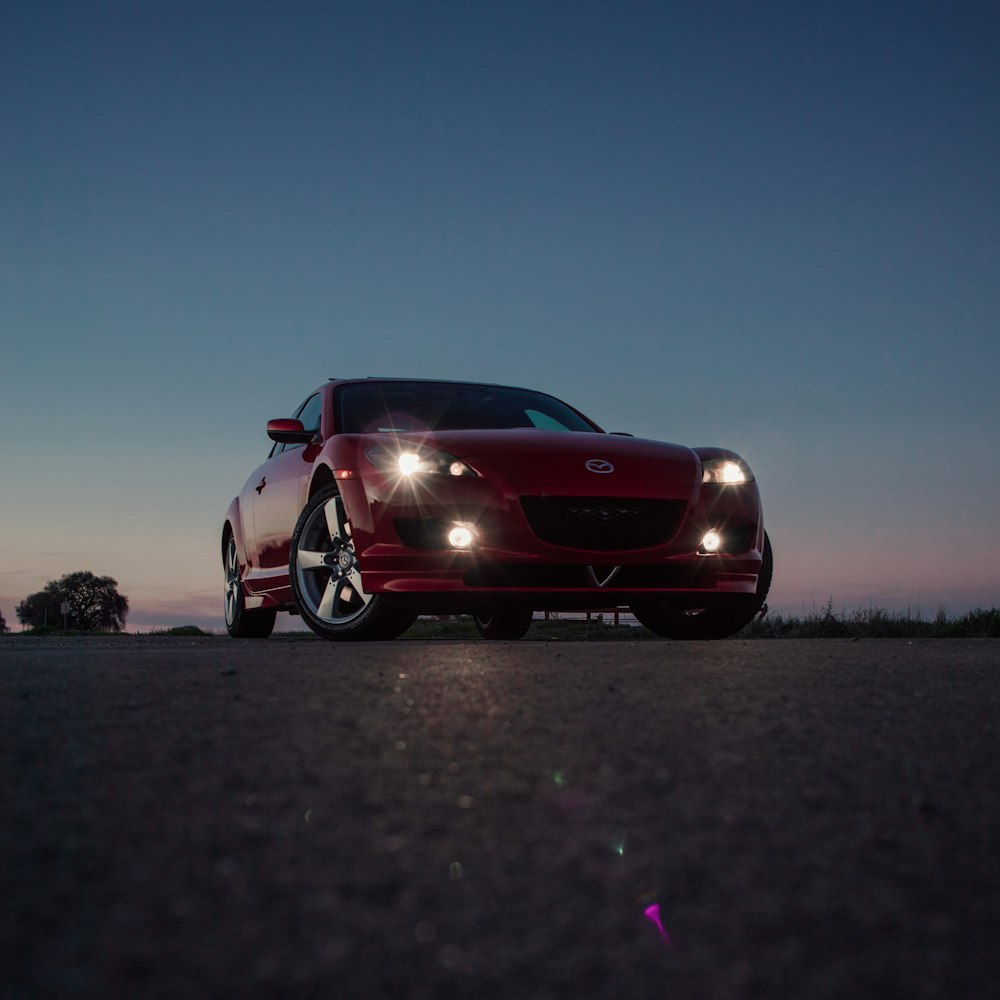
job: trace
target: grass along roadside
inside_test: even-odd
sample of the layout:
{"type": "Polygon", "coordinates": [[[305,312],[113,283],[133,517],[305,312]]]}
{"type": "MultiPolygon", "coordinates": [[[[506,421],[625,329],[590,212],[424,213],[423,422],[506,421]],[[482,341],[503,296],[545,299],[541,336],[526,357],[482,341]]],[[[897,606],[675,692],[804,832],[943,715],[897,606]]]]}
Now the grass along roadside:
{"type": "MultiPolygon", "coordinates": [[[[1000,609],[977,609],[953,618],[941,610],[932,620],[911,612],[899,613],[873,607],[851,611],[835,611],[832,600],[823,607],[799,617],[777,613],[761,615],[735,637],[743,639],[867,638],[1000,638],[1000,609]]],[[[535,619],[525,639],[579,640],[588,641],[631,640],[665,641],[638,624],[614,624],[611,615],[592,615],[587,621],[578,617],[535,619]]],[[[472,640],[479,636],[469,616],[453,616],[443,619],[421,618],[403,636],[408,640],[445,639],[472,640]]],[[[145,632],[121,633],[66,631],[50,627],[7,634],[12,636],[115,637],[127,638],[135,635],[179,638],[220,636],[226,633],[203,630],[199,626],[189,625],[145,632]]],[[[281,637],[314,638],[313,633],[305,631],[275,633],[281,637]]]]}
{"type": "Polygon", "coordinates": [[[961,638],[1000,637],[1000,609],[977,609],[953,618],[942,610],[931,620],[918,614],[892,612],[875,607],[850,611],[834,611],[832,599],[824,607],[802,617],[767,614],[751,623],[740,635],[747,638],[961,638]]]}

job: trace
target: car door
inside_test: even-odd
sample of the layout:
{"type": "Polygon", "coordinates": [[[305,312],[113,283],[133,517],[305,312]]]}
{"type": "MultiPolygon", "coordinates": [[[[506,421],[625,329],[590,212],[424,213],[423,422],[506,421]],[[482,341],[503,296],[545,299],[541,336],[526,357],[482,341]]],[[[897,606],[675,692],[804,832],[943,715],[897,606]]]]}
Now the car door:
{"type": "Polygon", "coordinates": [[[254,590],[268,590],[286,586],[291,535],[305,501],[313,463],[320,450],[319,440],[321,427],[322,393],[316,393],[304,402],[294,414],[303,424],[304,428],[315,432],[316,441],[307,445],[297,444],[277,445],[270,458],[257,471],[258,482],[251,481],[253,516],[257,558],[257,582],[254,590]]]}

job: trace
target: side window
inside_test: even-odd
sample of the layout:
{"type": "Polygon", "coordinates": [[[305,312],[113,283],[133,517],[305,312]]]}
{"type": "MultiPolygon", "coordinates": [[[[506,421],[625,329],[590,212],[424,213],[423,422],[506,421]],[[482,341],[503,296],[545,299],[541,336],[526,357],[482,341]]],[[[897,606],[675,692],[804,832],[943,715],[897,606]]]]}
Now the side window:
{"type": "Polygon", "coordinates": [[[306,430],[318,431],[320,429],[322,406],[322,393],[316,393],[307,400],[300,408],[296,416],[302,423],[306,430]]]}
{"type": "MultiPolygon", "coordinates": [[[[305,430],[320,431],[323,393],[317,393],[308,398],[294,413],[293,417],[301,421],[305,430]]],[[[299,444],[286,444],[284,445],[276,445],[272,452],[272,456],[304,446],[299,444]]]]}

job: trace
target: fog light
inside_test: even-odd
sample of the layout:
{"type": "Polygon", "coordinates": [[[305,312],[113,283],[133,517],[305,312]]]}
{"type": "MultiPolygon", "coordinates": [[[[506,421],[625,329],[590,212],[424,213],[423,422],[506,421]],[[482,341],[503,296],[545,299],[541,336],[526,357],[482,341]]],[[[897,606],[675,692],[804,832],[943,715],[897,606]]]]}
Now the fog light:
{"type": "Polygon", "coordinates": [[[474,539],[474,534],[470,527],[461,524],[457,524],[449,531],[448,540],[450,546],[457,549],[466,549],[472,546],[474,539]]]}
{"type": "Polygon", "coordinates": [[[708,553],[714,553],[719,551],[723,543],[722,535],[716,531],[712,530],[705,534],[701,542],[701,550],[708,553]]]}

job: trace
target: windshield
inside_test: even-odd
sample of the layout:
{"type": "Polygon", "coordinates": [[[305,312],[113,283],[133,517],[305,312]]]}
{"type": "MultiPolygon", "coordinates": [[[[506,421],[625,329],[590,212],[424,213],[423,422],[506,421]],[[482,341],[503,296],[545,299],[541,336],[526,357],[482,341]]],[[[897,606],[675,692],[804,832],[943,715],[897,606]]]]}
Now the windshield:
{"type": "Polygon", "coordinates": [[[397,433],[451,430],[533,428],[553,431],[596,432],[600,429],[567,405],[548,395],[527,390],[488,385],[424,382],[378,381],[345,385],[338,390],[336,427],[340,433],[397,433]]]}

